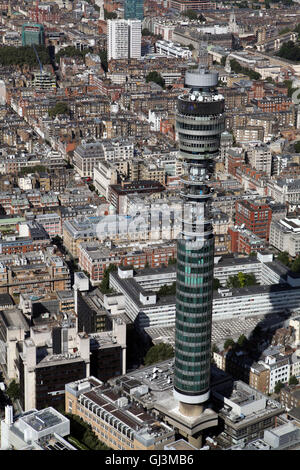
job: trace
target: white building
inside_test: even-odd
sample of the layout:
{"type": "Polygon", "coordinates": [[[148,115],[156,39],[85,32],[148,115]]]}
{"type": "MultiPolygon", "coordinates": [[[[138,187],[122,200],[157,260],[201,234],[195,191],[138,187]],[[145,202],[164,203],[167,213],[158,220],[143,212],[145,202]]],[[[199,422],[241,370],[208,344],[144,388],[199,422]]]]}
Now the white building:
{"type": "Polygon", "coordinates": [[[267,186],[268,196],[271,196],[276,202],[285,203],[287,202],[292,204],[295,203],[299,203],[300,199],[300,180],[296,178],[279,178],[276,180],[268,181],[267,186]]]}
{"type": "Polygon", "coordinates": [[[129,19],[128,22],[128,28],[129,46],[128,55],[129,53],[129,58],[136,59],[141,59],[141,21],[136,19],[129,19]]]}
{"type": "Polygon", "coordinates": [[[16,419],[14,419],[12,406],[7,405],[5,409],[5,419],[1,421],[1,450],[77,450],[62,437],[70,435],[70,420],[64,416],[53,408],[49,407],[39,411],[33,409],[21,415],[16,419]]]}
{"type": "Polygon", "coordinates": [[[265,145],[250,145],[247,151],[247,155],[250,165],[258,171],[265,172],[269,176],[271,176],[272,160],[272,155],[270,149],[265,145]]]}
{"type": "Polygon", "coordinates": [[[265,367],[270,370],[269,383],[269,393],[273,393],[276,385],[279,382],[284,383],[288,383],[290,376],[290,371],[291,369],[288,357],[281,353],[276,354],[271,354],[266,356],[264,363],[265,367]]]}
{"type": "MultiPolygon", "coordinates": [[[[132,270],[123,270],[119,266],[118,271],[110,274],[110,285],[118,293],[123,293],[124,299],[118,298],[118,305],[122,305],[127,316],[141,328],[151,327],[174,326],[176,308],[175,295],[162,296],[151,295],[164,285],[172,285],[176,280],[176,267],[169,266],[168,268],[152,269],[145,270],[134,276],[132,270]]],[[[272,271],[271,263],[265,261],[266,272],[262,272],[261,266],[261,282],[276,282],[270,285],[258,285],[235,289],[219,289],[213,296],[213,320],[219,320],[259,315],[278,312],[293,311],[300,308],[300,291],[297,287],[297,278],[292,279],[289,274],[282,272],[274,266],[272,271]]],[[[229,275],[238,272],[228,265],[227,270],[229,275]]],[[[241,270],[240,264],[237,270],[241,270]]]]}
{"type": "Polygon", "coordinates": [[[132,58],[141,59],[141,20],[127,20],[119,19],[117,20],[108,20],[108,62],[112,59],[123,59],[132,58]]]}
{"type": "Polygon", "coordinates": [[[128,22],[125,20],[108,20],[108,62],[112,59],[121,59],[128,58],[128,22]]]}
{"type": "Polygon", "coordinates": [[[183,58],[190,59],[192,56],[192,52],[188,47],[184,47],[177,43],[165,40],[158,40],[156,43],[156,51],[157,53],[165,55],[169,57],[183,58]]]}
{"type": "Polygon", "coordinates": [[[290,256],[295,257],[300,253],[300,218],[285,218],[277,221],[273,219],[270,226],[269,244],[281,251],[285,251],[288,252],[290,256]]]}
{"type": "Polygon", "coordinates": [[[111,184],[117,184],[117,179],[118,173],[111,163],[104,161],[98,164],[98,167],[93,168],[93,183],[97,191],[107,199],[109,194],[109,188],[111,184]]]}

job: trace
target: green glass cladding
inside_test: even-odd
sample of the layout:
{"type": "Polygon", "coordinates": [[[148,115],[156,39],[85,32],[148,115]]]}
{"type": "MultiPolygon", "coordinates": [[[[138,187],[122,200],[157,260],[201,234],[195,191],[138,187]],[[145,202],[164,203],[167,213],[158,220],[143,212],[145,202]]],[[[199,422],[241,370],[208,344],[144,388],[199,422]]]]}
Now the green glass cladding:
{"type": "Polygon", "coordinates": [[[143,0],[125,0],[124,5],[124,19],[137,19],[142,21],[144,18],[144,4],[143,0]]]}
{"type": "Polygon", "coordinates": [[[214,239],[212,237],[204,241],[203,246],[195,249],[195,243],[185,240],[178,240],[177,269],[176,320],[175,353],[175,366],[174,385],[176,390],[181,393],[190,395],[204,393],[209,389],[210,373],[211,314],[212,306],[212,288],[214,253],[214,239]]]}
{"type": "Polygon", "coordinates": [[[181,237],[177,243],[176,323],[174,387],[175,395],[180,401],[190,404],[204,403],[209,398],[210,378],[213,278],[214,256],[214,238],[210,208],[211,188],[209,182],[213,176],[215,159],[219,156],[220,136],[224,129],[224,97],[217,91],[218,75],[200,66],[197,70],[192,70],[185,74],[187,90],[178,97],[176,120],[176,126],[179,142],[179,158],[182,162],[183,173],[181,177],[181,188],[180,192],[183,202],[183,211],[181,237]]]}

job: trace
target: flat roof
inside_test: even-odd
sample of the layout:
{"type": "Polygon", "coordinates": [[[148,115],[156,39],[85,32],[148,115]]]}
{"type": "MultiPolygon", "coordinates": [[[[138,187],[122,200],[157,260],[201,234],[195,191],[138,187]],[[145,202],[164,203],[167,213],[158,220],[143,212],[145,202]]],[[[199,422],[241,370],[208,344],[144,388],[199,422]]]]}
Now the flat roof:
{"type": "Polygon", "coordinates": [[[16,308],[12,309],[8,309],[3,311],[0,311],[0,317],[2,317],[4,321],[4,322],[8,328],[24,328],[25,331],[29,331],[29,324],[27,320],[24,316],[21,311],[16,308]]]}
{"type": "MultiPolygon", "coordinates": [[[[268,294],[282,292],[291,291],[297,291],[300,289],[296,287],[294,288],[287,284],[281,283],[283,284],[261,285],[255,285],[241,288],[225,289],[230,290],[232,294],[229,298],[246,296],[260,294],[268,294]]],[[[224,299],[227,298],[217,291],[214,291],[213,296],[214,299],[224,299]]]]}
{"type": "Polygon", "coordinates": [[[49,407],[40,411],[26,415],[21,418],[24,422],[35,430],[39,432],[46,429],[62,423],[66,418],[59,414],[53,409],[49,407]]]}

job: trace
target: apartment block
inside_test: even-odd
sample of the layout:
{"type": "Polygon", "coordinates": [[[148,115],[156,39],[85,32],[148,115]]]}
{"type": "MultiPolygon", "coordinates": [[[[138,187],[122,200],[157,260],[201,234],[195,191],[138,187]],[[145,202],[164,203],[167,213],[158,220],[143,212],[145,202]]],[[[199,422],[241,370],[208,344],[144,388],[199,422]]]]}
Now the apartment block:
{"type": "Polygon", "coordinates": [[[119,20],[108,20],[108,61],[115,59],[141,59],[141,21],[137,19],[119,20]]]}
{"type": "Polygon", "coordinates": [[[249,230],[245,228],[234,226],[236,227],[229,227],[228,232],[231,238],[231,242],[230,251],[233,253],[244,253],[249,255],[251,252],[255,252],[260,251],[265,249],[266,243],[263,239],[259,237],[249,230]]]}
{"type": "Polygon", "coordinates": [[[122,244],[110,248],[105,246],[97,240],[96,242],[81,243],[78,250],[79,264],[81,268],[89,273],[91,284],[94,286],[101,282],[105,269],[111,264],[126,266],[132,266],[136,269],[144,269],[147,265],[151,268],[159,267],[168,264],[169,259],[176,259],[176,242],[171,242],[162,244],[140,243],[128,243],[122,247],[122,244]]]}

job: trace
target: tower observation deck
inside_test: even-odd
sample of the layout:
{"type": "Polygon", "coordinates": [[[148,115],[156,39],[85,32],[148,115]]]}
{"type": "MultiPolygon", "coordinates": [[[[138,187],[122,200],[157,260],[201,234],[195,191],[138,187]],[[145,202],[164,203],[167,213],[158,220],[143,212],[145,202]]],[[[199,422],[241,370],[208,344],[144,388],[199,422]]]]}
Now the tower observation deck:
{"type": "Polygon", "coordinates": [[[179,157],[183,163],[183,171],[181,196],[183,201],[182,220],[182,231],[177,243],[176,319],[174,391],[174,396],[179,402],[183,413],[194,414],[196,409],[201,409],[201,404],[208,400],[210,383],[212,307],[214,250],[214,239],[210,209],[211,190],[208,183],[214,173],[214,162],[219,153],[220,137],[224,129],[224,98],[216,89],[218,81],[218,74],[200,66],[198,69],[187,71],[185,78],[185,92],[178,97],[176,123],[179,141],[179,157]]]}

